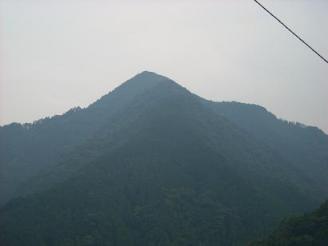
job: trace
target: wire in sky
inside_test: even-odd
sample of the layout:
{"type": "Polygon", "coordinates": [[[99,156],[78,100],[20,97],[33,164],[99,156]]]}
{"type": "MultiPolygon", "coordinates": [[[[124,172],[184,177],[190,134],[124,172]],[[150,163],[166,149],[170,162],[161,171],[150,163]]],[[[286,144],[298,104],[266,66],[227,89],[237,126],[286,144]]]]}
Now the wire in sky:
{"type": "Polygon", "coordinates": [[[264,6],[259,2],[256,0],[253,1],[256,3],[263,9],[268,13],[275,19],[283,26],[292,34],[298,39],[311,50],[325,62],[328,64],[328,60],[324,57],[317,51],[312,47],[304,40],[292,30],[277,17],[264,6]]]}

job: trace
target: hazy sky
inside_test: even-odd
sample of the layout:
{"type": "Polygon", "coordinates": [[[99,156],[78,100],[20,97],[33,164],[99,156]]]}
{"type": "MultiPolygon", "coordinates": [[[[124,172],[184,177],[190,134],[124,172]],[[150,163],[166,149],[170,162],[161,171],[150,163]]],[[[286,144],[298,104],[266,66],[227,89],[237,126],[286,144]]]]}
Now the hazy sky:
{"type": "MultiPolygon", "coordinates": [[[[251,0],[148,0],[119,1],[101,0],[0,0],[0,125],[15,121],[28,122],[44,117],[62,113],[75,106],[86,106],[132,76],[144,70],[153,71],[170,77],[200,96],[217,101],[232,100],[262,105],[281,118],[317,126],[328,132],[328,66],[285,30],[251,0]]],[[[328,0],[262,0],[263,3],[292,27],[325,56],[328,57],[328,0]]]]}

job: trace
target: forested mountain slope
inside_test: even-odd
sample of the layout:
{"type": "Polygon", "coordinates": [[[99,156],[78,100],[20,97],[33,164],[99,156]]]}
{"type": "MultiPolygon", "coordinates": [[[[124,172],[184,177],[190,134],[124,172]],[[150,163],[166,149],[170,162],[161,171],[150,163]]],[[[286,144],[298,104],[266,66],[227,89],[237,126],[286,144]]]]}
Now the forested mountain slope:
{"type": "Polygon", "coordinates": [[[328,245],[328,202],[326,202],[320,206],[320,208],[311,213],[306,214],[302,216],[294,217],[287,219],[281,223],[278,229],[271,234],[267,239],[250,244],[256,246],[291,246],[295,245],[300,246],[324,246],[328,245]]]}
{"type": "Polygon", "coordinates": [[[75,108],[60,116],[56,116],[40,120],[32,124],[11,124],[0,128],[0,204],[9,200],[16,192],[19,187],[30,178],[35,176],[41,171],[46,172],[52,167],[62,160],[66,154],[72,152],[74,148],[84,143],[89,139],[92,138],[95,133],[107,128],[106,124],[112,120],[114,115],[123,108],[127,106],[135,96],[142,93],[152,87],[165,78],[161,76],[148,73],[148,76],[135,76],[132,81],[128,81],[117,88],[112,92],[106,95],[85,109],[75,108]]]}
{"type": "Polygon", "coordinates": [[[297,123],[289,122],[279,119],[274,115],[261,106],[231,102],[220,102],[222,103],[209,102],[209,105],[216,111],[242,129],[246,131],[259,141],[268,146],[274,151],[290,162],[293,166],[294,170],[300,170],[306,177],[309,183],[318,187],[317,191],[319,195],[328,193],[328,181],[327,177],[328,169],[328,136],[316,127],[310,127],[297,123]]]}
{"type": "MultiPolygon", "coordinates": [[[[1,144],[2,153],[1,166],[7,181],[14,177],[15,197],[24,196],[12,200],[0,209],[0,240],[5,245],[181,245],[243,245],[248,241],[268,232],[285,216],[311,209],[327,196],[325,182],[311,180],[318,174],[323,175],[326,171],[325,152],[313,152],[312,156],[316,161],[312,168],[321,169],[309,174],[304,171],[305,161],[298,166],[296,161],[276,146],[273,139],[260,138],[274,128],[268,122],[263,133],[256,134],[246,119],[251,118],[245,109],[239,109],[245,124],[233,117],[237,114],[228,104],[211,103],[191,93],[168,78],[149,72],[143,72],[125,83],[87,108],[72,111],[62,116],[58,116],[33,125],[12,125],[1,128],[0,134],[4,137],[1,144]],[[31,173],[19,172],[28,167],[33,165],[31,173]],[[29,150],[24,144],[29,143],[29,150]]],[[[303,141],[305,149],[316,141],[318,147],[324,149],[328,137],[318,130],[290,125],[302,133],[293,135],[303,141]]],[[[294,147],[300,155],[304,149],[294,147]]],[[[285,135],[279,135],[284,143],[285,135]]]]}

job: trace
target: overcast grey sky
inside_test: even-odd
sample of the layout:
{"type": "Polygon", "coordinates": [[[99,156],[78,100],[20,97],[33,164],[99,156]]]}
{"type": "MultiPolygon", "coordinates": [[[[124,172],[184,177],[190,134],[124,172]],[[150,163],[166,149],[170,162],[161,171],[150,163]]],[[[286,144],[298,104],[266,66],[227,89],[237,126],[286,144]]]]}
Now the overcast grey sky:
{"type": "MultiPolygon", "coordinates": [[[[0,125],[12,122],[30,122],[46,116],[63,113],[74,106],[86,106],[137,73],[147,69],[170,77],[200,96],[217,101],[232,100],[262,105],[281,118],[317,126],[328,132],[328,66],[285,30],[251,0],[156,0],[119,0],[115,1],[95,0],[0,0],[0,125]]],[[[328,57],[328,0],[262,0],[261,2],[284,20],[325,56],[328,57]]]]}

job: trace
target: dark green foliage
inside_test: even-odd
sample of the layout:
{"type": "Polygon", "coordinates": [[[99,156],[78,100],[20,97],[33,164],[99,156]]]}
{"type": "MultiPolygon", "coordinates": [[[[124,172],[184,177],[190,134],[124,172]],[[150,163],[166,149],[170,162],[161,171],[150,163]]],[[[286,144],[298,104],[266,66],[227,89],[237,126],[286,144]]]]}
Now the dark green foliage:
{"type": "MultiPolygon", "coordinates": [[[[280,131],[279,122],[275,117],[266,121],[243,109],[244,105],[238,105],[239,111],[230,108],[231,104],[210,103],[192,94],[169,79],[146,71],[133,78],[85,109],[72,110],[65,114],[29,126],[13,125],[0,128],[1,144],[1,169],[5,170],[3,184],[10,188],[5,200],[17,196],[0,209],[0,242],[5,246],[120,245],[221,245],[225,246],[242,245],[254,238],[265,235],[285,216],[311,209],[328,194],[322,176],[327,173],[325,152],[313,151],[313,143],[322,150],[327,146],[328,137],[320,131],[291,125],[291,132],[287,138],[283,135],[270,136],[274,130],[280,131]],[[310,162],[317,171],[308,174],[304,160],[298,165],[302,152],[317,161],[310,162]],[[298,143],[297,147],[279,148],[280,143],[298,143]],[[262,122],[258,125],[259,134],[253,127],[252,117],[262,122]],[[312,180],[315,176],[320,177],[319,181],[312,180]]],[[[270,118],[271,114],[260,109],[264,116],[270,118]]]]}
{"type": "Polygon", "coordinates": [[[274,232],[266,239],[261,241],[255,242],[250,245],[259,246],[324,246],[328,245],[328,200],[320,208],[309,214],[305,214],[304,216],[294,217],[288,219],[282,222],[278,229],[274,232]]]}
{"type": "Polygon", "coordinates": [[[133,101],[135,97],[154,87],[161,81],[166,80],[164,77],[148,73],[148,78],[143,80],[142,76],[137,76],[118,87],[117,89],[92,104],[87,109],[76,108],[72,109],[63,115],[44,119],[37,121],[32,124],[11,124],[0,128],[0,169],[1,173],[0,186],[0,205],[12,198],[20,187],[28,180],[41,172],[46,173],[55,166],[59,162],[63,161],[63,157],[98,133],[104,131],[108,131],[109,124],[114,119],[116,114],[121,111],[133,101]]]}
{"type": "Polygon", "coordinates": [[[268,146],[273,151],[277,153],[291,164],[295,172],[298,172],[304,176],[304,183],[310,186],[317,188],[308,192],[317,194],[315,195],[325,194],[327,198],[328,188],[328,181],[327,177],[328,169],[328,139],[327,135],[317,128],[313,127],[308,127],[298,123],[289,122],[278,119],[274,115],[267,111],[262,107],[255,105],[244,104],[235,102],[225,102],[221,103],[209,103],[208,105],[220,114],[228,119],[240,128],[246,131],[254,137],[264,145],[268,146]]]}

